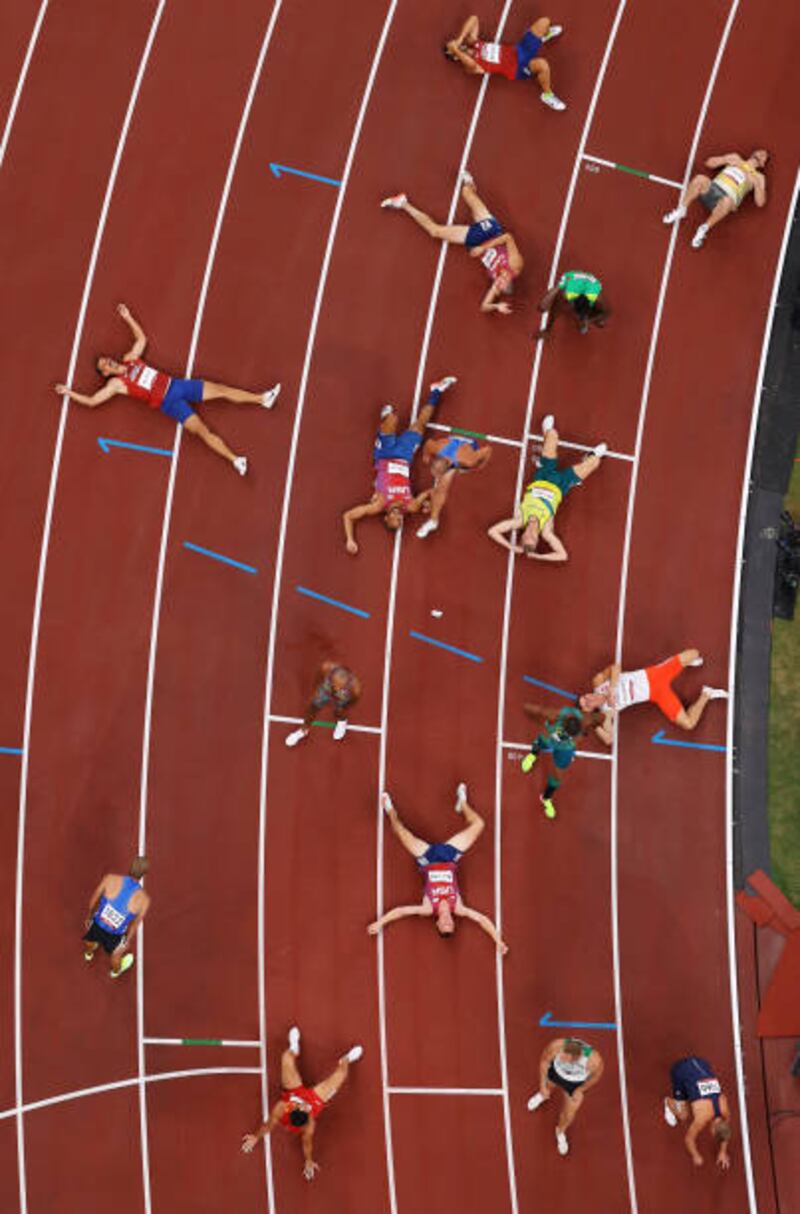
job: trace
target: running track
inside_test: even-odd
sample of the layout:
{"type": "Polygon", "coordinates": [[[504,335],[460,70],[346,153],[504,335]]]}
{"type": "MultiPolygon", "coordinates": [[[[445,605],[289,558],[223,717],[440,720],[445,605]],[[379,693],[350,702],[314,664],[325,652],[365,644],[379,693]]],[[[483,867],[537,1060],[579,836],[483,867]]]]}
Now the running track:
{"type": "MultiPolygon", "coordinates": [[[[310,37],[307,5],[184,0],[119,7],[56,0],[13,5],[0,54],[0,257],[5,279],[1,361],[7,436],[3,449],[2,736],[2,792],[0,1154],[4,1210],[72,1213],[98,1197],[129,1211],[414,1211],[433,1201],[462,1211],[551,1209],[653,1212],[777,1210],[759,1108],[729,1177],[692,1173],[658,1115],[667,1063],[683,1050],[710,1052],[735,1097],[737,1073],[726,904],[726,755],[652,745],[660,720],[645,710],[626,719],[614,757],[579,761],[554,828],[531,808],[537,782],[521,779],[511,744],[526,740],[524,674],[571,691],[616,653],[636,666],[693,642],[708,656],[703,679],[726,682],[739,504],[764,325],[797,168],[790,57],[800,26],[788,3],[765,19],[754,2],[672,5],[669,38],[657,5],[567,2],[554,14],[568,32],[548,53],[569,111],[550,115],[527,88],[477,87],[437,55],[441,35],[464,15],[443,2],[344,5],[331,37],[310,37]],[[443,530],[426,545],[363,525],[357,561],[341,547],[339,511],[369,489],[367,452],[378,406],[388,398],[409,411],[427,382],[449,370],[460,375],[439,420],[505,438],[479,481],[457,484],[443,530]],[[123,337],[112,307],[122,297],[145,322],[155,363],[255,386],[284,382],[276,412],[209,407],[207,417],[252,463],[243,483],[196,443],[176,444],[171,456],[100,450],[98,436],[169,450],[174,436],[163,420],[125,401],[98,412],[60,410],[51,381],[91,382],[93,356],[123,337]],[[468,901],[500,915],[512,952],[501,966],[477,931],[464,930],[446,951],[431,931],[399,924],[376,946],[362,930],[378,906],[417,897],[416,877],[378,820],[377,793],[383,782],[420,833],[449,833],[452,791],[462,777],[490,826],[464,873],[468,901]],[[527,436],[551,408],[564,438],[617,451],[563,517],[570,565],[512,568],[481,532],[512,505],[527,436]],[[526,286],[511,320],[479,316],[477,271],[375,204],[400,187],[433,212],[446,213],[465,162],[527,254],[526,286]],[[320,1179],[309,1189],[285,1135],[261,1161],[237,1153],[239,1135],[258,1119],[286,1027],[296,1019],[305,1029],[304,1068],[313,1080],[355,1039],[367,1053],[319,1136],[320,1179]],[[598,165],[589,155],[679,181],[706,154],[765,141],[774,153],[768,210],[743,214],[698,256],[659,222],[676,189],[598,165]],[[134,977],[122,990],[83,968],[75,946],[83,902],[102,868],[122,865],[138,846],[153,856],[153,905],[134,977]],[[555,1155],[551,1114],[527,1115],[546,1013],[619,1025],[595,1034],[608,1070],[575,1127],[569,1161],[555,1155]],[[327,734],[289,753],[279,717],[298,714],[314,660],[333,649],[351,658],[367,685],[357,720],[372,727],[331,751],[327,734]],[[532,305],[554,272],[576,261],[607,280],[616,315],[609,330],[582,340],[562,325],[532,359],[532,305]],[[145,1037],[243,1040],[240,1048],[146,1045],[145,1037]],[[298,583],[362,609],[367,620],[297,594],[298,583]],[[341,187],[268,172],[270,160],[342,181],[341,187]],[[251,574],[186,550],[186,540],[256,568],[251,574]],[[478,663],[416,641],[412,629],[476,654],[478,663]],[[755,61],[765,87],[741,87],[755,61]]],[[[480,12],[514,36],[532,14],[514,3],[480,12]]],[[[724,745],[727,722],[716,704],[693,740],[724,745]]]]}

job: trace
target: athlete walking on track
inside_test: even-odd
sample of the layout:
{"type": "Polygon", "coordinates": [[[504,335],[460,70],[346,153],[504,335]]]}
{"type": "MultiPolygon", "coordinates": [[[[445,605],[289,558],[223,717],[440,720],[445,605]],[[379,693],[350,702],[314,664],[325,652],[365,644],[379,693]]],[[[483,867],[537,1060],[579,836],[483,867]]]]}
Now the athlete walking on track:
{"type": "Polygon", "coordinates": [[[730,1167],[729,1142],[732,1134],[729,1104],[712,1066],[705,1060],[694,1055],[676,1061],[670,1071],[672,1095],[664,1100],[664,1117],[669,1127],[676,1127],[679,1122],[687,1123],[691,1112],[691,1121],[684,1138],[685,1144],[695,1166],[701,1166],[705,1163],[697,1145],[698,1137],[707,1127],[719,1145],[716,1158],[717,1167],[726,1172],[730,1167]]]}
{"type": "Polygon", "coordinates": [[[149,866],[146,858],[141,856],[134,859],[127,876],[114,873],[105,874],[92,895],[89,906],[89,916],[86,921],[87,931],[83,938],[84,959],[89,963],[93,961],[99,946],[110,956],[110,976],[115,979],[134,965],[134,954],[127,951],[150,905],[150,899],[141,885],[149,866]]]}
{"type": "Polygon", "coordinates": [[[512,295],[514,281],[523,269],[524,261],[513,236],[504,230],[500,223],[477,194],[474,178],[466,171],[462,178],[462,198],[472,214],[472,224],[439,224],[427,214],[411,204],[405,193],[385,198],[381,203],[381,207],[404,211],[434,239],[465,246],[471,257],[480,259],[491,281],[491,285],[482,300],[480,307],[482,311],[509,314],[512,310],[510,303],[498,297],[512,295]]]}
{"type": "Polygon", "coordinates": [[[210,449],[231,463],[240,476],[247,475],[247,457],[236,455],[202,420],[192,407],[193,404],[223,399],[235,403],[253,403],[271,409],[280,393],[280,383],[262,393],[255,393],[208,380],[175,378],[145,363],[142,358],[149,338],[124,303],[117,306],[117,312],[131,330],[134,342],[121,361],[105,356],[97,358],[97,368],[106,379],[105,385],[90,396],[72,390],[62,383],[55,386],[56,393],[87,407],[97,407],[117,395],[130,396],[167,415],[203,441],[210,449]]]}
{"type": "Polygon", "coordinates": [[[321,1166],[313,1159],[313,1142],[317,1121],[347,1079],[350,1065],[363,1057],[363,1046],[356,1045],[340,1058],[336,1068],[328,1077],[312,1087],[305,1086],[297,1064],[300,1053],[300,1029],[294,1025],[288,1033],[288,1047],[281,1056],[281,1099],[275,1103],[267,1120],[253,1133],[244,1135],[241,1148],[244,1153],[251,1153],[258,1142],[280,1124],[289,1132],[300,1135],[304,1159],[303,1174],[306,1180],[312,1181],[321,1166]]]}
{"type": "Polygon", "coordinates": [[[763,171],[769,158],[766,149],[756,149],[746,160],[737,153],[711,157],[705,162],[707,168],[720,170],[713,179],[704,174],[698,174],[691,181],[679,205],[663,216],[664,223],[670,225],[684,218],[690,205],[698,199],[710,213],[708,219],[698,227],[691,241],[692,248],[699,250],[711,229],[737,210],[752,191],[757,207],[763,207],[766,203],[766,181],[763,171]]]}
{"type": "Polygon", "coordinates": [[[623,671],[619,664],[611,664],[595,675],[592,681],[592,691],[581,696],[578,703],[583,711],[601,710],[605,715],[604,725],[596,731],[601,739],[610,746],[613,740],[613,723],[617,714],[636,704],[647,702],[654,702],[670,722],[687,731],[695,730],[708,704],[714,699],[727,699],[727,691],[706,685],[693,703],[685,708],[671,684],[686,667],[701,667],[704,661],[697,649],[687,649],[655,665],[632,671],[623,671]]]}
{"type": "Polygon", "coordinates": [[[552,92],[549,62],[538,54],[542,45],[563,33],[563,26],[552,25],[548,17],[537,18],[516,45],[487,41],[480,38],[478,16],[469,16],[456,37],[446,43],[442,50],[446,57],[460,64],[470,75],[498,74],[510,80],[536,79],[541,91],[541,101],[555,111],[564,111],[567,105],[552,92]]]}
{"type": "Polygon", "coordinates": [[[583,1102],[585,1093],[598,1083],[603,1073],[604,1063],[598,1051],[581,1039],[569,1037],[553,1039],[543,1051],[540,1060],[540,1088],[528,1101],[527,1108],[533,1112],[549,1099],[556,1087],[562,1090],[562,1105],[555,1131],[558,1153],[565,1157],[569,1151],[567,1130],[574,1120],[583,1102]]]}
{"type": "Polygon", "coordinates": [[[440,935],[450,938],[455,930],[455,917],[467,918],[477,923],[493,940],[499,954],[504,955],[508,950],[491,920],[485,915],[465,905],[460,894],[456,872],[457,867],[463,855],[476,841],[484,829],[484,821],[468,802],[467,785],[459,783],[454,810],[464,816],[468,825],[444,843],[429,843],[417,837],[402,823],[388,793],[382,793],[382,803],[394,833],[402,845],[415,859],[425,882],[422,900],[419,904],[394,908],[369,925],[368,933],[375,936],[389,923],[410,916],[433,917],[440,935]]]}

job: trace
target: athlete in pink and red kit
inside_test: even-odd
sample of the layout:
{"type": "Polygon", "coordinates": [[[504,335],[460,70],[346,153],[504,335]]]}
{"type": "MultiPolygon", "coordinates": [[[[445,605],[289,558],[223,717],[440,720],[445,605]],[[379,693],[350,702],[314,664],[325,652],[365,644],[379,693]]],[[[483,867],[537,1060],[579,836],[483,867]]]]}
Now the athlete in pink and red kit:
{"type": "Polygon", "coordinates": [[[222,399],[237,403],[254,403],[268,409],[272,407],[280,392],[280,383],[260,394],[201,379],[178,379],[149,365],[142,358],[147,345],[146,335],[125,304],[119,304],[116,311],[129,327],[133,336],[133,345],[120,361],[104,356],[97,359],[97,368],[108,382],[91,396],[74,391],[62,384],[55,385],[55,392],[89,408],[100,405],[115,395],[127,395],[163,412],[198,437],[216,453],[229,461],[241,476],[247,473],[247,458],[234,454],[221,438],[209,429],[191,406],[196,403],[222,399]]]}
{"type": "Polygon", "coordinates": [[[547,60],[538,55],[542,45],[561,34],[564,27],[552,25],[549,18],[543,17],[536,19],[516,45],[483,40],[480,36],[478,16],[472,16],[467,19],[458,35],[446,43],[442,50],[446,57],[461,64],[470,75],[496,74],[511,80],[535,79],[540,86],[542,102],[553,110],[562,111],[567,107],[552,91],[550,68],[547,60]]]}
{"type": "Polygon", "coordinates": [[[460,894],[457,877],[457,866],[465,852],[473,845],[484,829],[484,821],[469,803],[466,783],[459,783],[454,810],[463,816],[468,825],[444,843],[430,844],[414,835],[401,821],[388,793],[382,793],[382,803],[393,831],[403,846],[415,859],[425,881],[422,901],[417,905],[396,907],[368,926],[369,935],[377,935],[385,925],[399,919],[410,916],[433,917],[440,935],[450,937],[455,930],[455,916],[473,920],[492,938],[500,955],[505,955],[508,949],[491,920],[485,915],[465,905],[460,894]]]}

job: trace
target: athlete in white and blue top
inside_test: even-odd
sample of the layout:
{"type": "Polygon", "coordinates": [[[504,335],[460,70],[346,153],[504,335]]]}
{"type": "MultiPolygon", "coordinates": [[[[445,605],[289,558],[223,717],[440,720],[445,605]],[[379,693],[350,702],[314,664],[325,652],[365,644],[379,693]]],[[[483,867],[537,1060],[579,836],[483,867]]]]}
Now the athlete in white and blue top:
{"type": "Polygon", "coordinates": [[[527,1106],[532,1112],[550,1098],[555,1087],[562,1088],[562,1106],[555,1132],[558,1152],[563,1156],[568,1154],[569,1148],[566,1132],[583,1102],[585,1092],[599,1082],[605,1066],[599,1052],[580,1038],[555,1038],[543,1050],[540,1060],[540,1088],[529,1100],[527,1106]]]}
{"type": "Polygon", "coordinates": [[[134,935],[149,908],[150,899],[142,887],[142,880],[149,867],[146,857],[136,857],[132,863],[128,875],[106,873],[92,895],[89,906],[89,916],[86,922],[87,931],[83,938],[84,959],[88,962],[92,962],[99,947],[111,956],[111,978],[117,978],[134,964],[134,955],[127,951],[134,935]]]}
{"type": "Polygon", "coordinates": [[[725,1172],[730,1166],[728,1147],[731,1136],[730,1108],[717,1076],[709,1061],[697,1056],[689,1056],[674,1062],[670,1072],[672,1096],[665,1098],[663,1109],[665,1119],[671,1127],[688,1120],[691,1109],[691,1122],[685,1135],[685,1145],[695,1165],[702,1166],[704,1161],[697,1146],[697,1137],[707,1126],[718,1145],[716,1164],[725,1172]]]}

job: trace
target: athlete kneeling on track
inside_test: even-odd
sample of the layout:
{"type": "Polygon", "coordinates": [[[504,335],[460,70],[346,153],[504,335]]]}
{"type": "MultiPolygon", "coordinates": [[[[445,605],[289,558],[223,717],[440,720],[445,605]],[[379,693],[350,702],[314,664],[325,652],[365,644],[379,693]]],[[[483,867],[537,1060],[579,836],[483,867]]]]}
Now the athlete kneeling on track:
{"type": "Polygon", "coordinates": [[[598,1051],[581,1039],[569,1037],[554,1039],[543,1051],[540,1060],[540,1089],[528,1100],[527,1109],[534,1111],[550,1098],[555,1086],[562,1090],[562,1106],[555,1132],[558,1152],[565,1157],[570,1147],[565,1133],[574,1120],[583,1102],[585,1093],[598,1083],[603,1073],[604,1063],[598,1051]]]}
{"type": "Polygon", "coordinates": [[[706,1127],[719,1144],[715,1163],[725,1172],[730,1168],[728,1145],[732,1134],[729,1104],[711,1065],[704,1059],[692,1055],[677,1061],[670,1069],[672,1095],[664,1100],[664,1118],[669,1126],[674,1127],[688,1120],[690,1111],[692,1119],[685,1135],[685,1144],[695,1166],[703,1166],[704,1160],[697,1147],[697,1138],[706,1127]]]}

